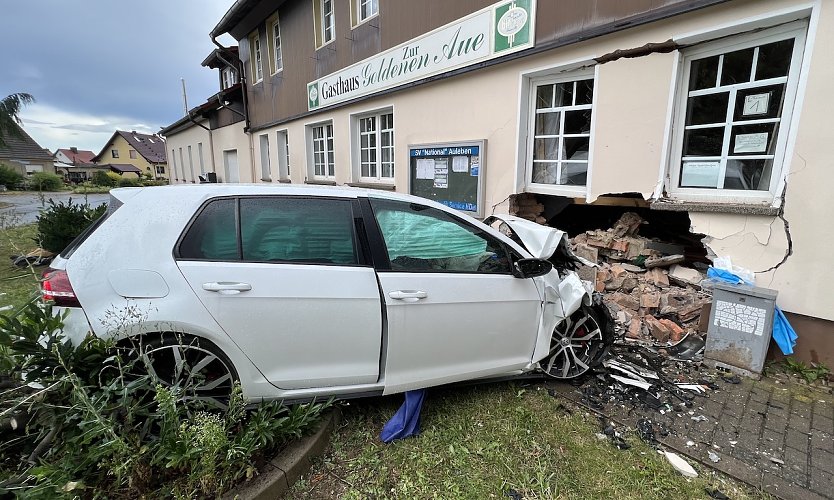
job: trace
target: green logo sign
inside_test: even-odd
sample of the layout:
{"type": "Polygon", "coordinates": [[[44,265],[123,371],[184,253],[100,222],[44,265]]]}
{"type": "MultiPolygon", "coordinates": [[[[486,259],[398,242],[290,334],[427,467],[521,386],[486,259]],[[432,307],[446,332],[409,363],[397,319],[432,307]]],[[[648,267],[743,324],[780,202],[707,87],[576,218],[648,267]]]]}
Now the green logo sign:
{"type": "Polygon", "coordinates": [[[526,45],[530,42],[530,27],[531,17],[530,6],[531,0],[515,0],[498,6],[495,10],[494,18],[495,22],[494,30],[494,52],[497,53],[511,49],[519,46],[526,45]]]}
{"type": "Polygon", "coordinates": [[[319,95],[318,84],[319,83],[315,82],[308,85],[308,109],[312,110],[319,106],[319,95]]]}

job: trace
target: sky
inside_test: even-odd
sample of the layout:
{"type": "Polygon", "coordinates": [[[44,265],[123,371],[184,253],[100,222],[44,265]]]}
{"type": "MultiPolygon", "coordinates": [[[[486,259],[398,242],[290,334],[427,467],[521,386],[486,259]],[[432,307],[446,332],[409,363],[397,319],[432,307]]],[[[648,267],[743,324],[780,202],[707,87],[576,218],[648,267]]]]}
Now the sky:
{"type": "MultiPolygon", "coordinates": [[[[3,26],[0,30],[0,46],[4,47],[0,75],[0,98],[19,91],[32,94],[37,102],[24,108],[20,114],[25,129],[42,147],[51,149],[75,147],[99,152],[116,129],[152,133],[184,116],[181,79],[185,78],[189,108],[199,105],[219,90],[218,71],[202,67],[200,63],[215,48],[208,34],[235,0],[145,0],[130,2],[119,0],[15,0],[3,2],[3,26]]],[[[227,46],[236,42],[226,35],[218,40],[227,46]]]]}

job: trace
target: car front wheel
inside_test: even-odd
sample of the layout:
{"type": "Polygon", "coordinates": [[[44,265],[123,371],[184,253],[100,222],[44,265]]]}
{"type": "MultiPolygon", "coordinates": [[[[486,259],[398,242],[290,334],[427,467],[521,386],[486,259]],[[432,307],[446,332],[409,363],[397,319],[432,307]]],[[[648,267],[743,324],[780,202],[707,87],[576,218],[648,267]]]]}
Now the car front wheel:
{"type": "Polygon", "coordinates": [[[546,357],[539,362],[541,371],[550,377],[557,379],[573,379],[586,373],[600,362],[608,346],[613,339],[613,332],[608,318],[599,308],[603,305],[591,306],[583,305],[579,310],[556,326],[554,330],[549,351],[546,357]]]}

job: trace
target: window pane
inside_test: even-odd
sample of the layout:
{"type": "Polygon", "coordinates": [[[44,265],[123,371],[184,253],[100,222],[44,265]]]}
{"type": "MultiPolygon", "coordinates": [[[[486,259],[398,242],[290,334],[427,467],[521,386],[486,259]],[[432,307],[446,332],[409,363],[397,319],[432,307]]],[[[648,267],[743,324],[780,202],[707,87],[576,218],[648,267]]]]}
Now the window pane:
{"type": "Polygon", "coordinates": [[[590,109],[585,110],[571,111],[565,111],[565,134],[586,134],[591,132],[591,117],[592,113],[590,109]]]}
{"type": "Polygon", "coordinates": [[[546,138],[544,139],[534,139],[534,152],[533,156],[534,160],[556,160],[558,157],[558,152],[559,138],[546,138]]]}
{"type": "Polygon", "coordinates": [[[695,90],[716,87],[719,56],[713,56],[705,58],[693,60],[691,66],[689,88],[691,90],[695,90]]]}
{"type": "Polygon", "coordinates": [[[722,68],[721,85],[728,85],[747,82],[751,81],[751,76],[754,48],[725,53],[722,68]]]}
{"type": "Polygon", "coordinates": [[[687,109],[686,125],[695,125],[715,123],[724,123],[726,120],[729,92],[721,92],[721,93],[702,95],[688,98],[687,109]]]}
{"type": "Polygon", "coordinates": [[[536,115],[535,135],[558,135],[560,132],[560,112],[541,112],[536,115]]]}
{"type": "Polygon", "coordinates": [[[553,108],[553,85],[547,84],[549,85],[543,85],[537,86],[536,93],[536,109],[549,108],[553,108]]]}
{"type": "Polygon", "coordinates": [[[557,184],[559,179],[557,178],[558,172],[558,164],[555,162],[551,163],[534,163],[533,165],[532,182],[543,184],[557,184]]]}
{"type": "Polygon", "coordinates": [[[759,49],[759,55],[756,72],[756,80],[787,76],[790,65],[794,43],[794,38],[789,39],[761,46],[759,49]]]}
{"type": "Polygon", "coordinates": [[[180,257],[186,259],[205,259],[222,261],[239,260],[238,242],[237,238],[235,209],[236,201],[232,199],[223,199],[210,202],[199,215],[191,226],[180,244],[180,257]]]}
{"type": "Polygon", "coordinates": [[[576,105],[583,105],[592,104],[593,92],[594,80],[590,79],[588,80],[584,80],[577,82],[577,86],[576,105]]]}
{"type": "Polygon", "coordinates": [[[754,119],[773,118],[777,118],[781,116],[784,93],[784,85],[775,85],[748,89],[744,89],[737,92],[735,107],[734,119],[738,121],[754,119]]]}
{"type": "Polygon", "coordinates": [[[276,261],[280,262],[354,264],[358,263],[354,243],[352,210],[349,201],[282,198],[243,198],[241,202],[241,233],[244,261],[276,261]]]}
{"type": "Polygon", "coordinates": [[[684,139],[684,148],[683,152],[684,156],[720,156],[722,149],[724,133],[724,127],[712,127],[685,131],[684,139]]]}
{"type": "Polygon", "coordinates": [[[366,149],[362,149],[360,152],[360,161],[363,163],[367,163],[369,160],[369,151],[366,149]]]}
{"type": "Polygon", "coordinates": [[[769,190],[773,159],[749,159],[745,160],[733,159],[727,160],[726,172],[724,182],[724,189],[761,190],[769,190]]]}
{"type": "Polygon", "coordinates": [[[575,185],[584,186],[587,181],[587,163],[563,163],[561,175],[560,184],[565,185],[575,185]]]}
{"type": "Polygon", "coordinates": [[[573,104],[573,90],[574,82],[557,83],[554,87],[554,103],[555,107],[570,106],[573,104]]]}
{"type": "Polygon", "coordinates": [[[562,159],[565,160],[587,160],[588,158],[589,145],[590,137],[566,137],[564,140],[564,145],[562,159]]]}
{"type": "Polygon", "coordinates": [[[714,189],[718,187],[720,163],[717,159],[713,161],[684,161],[682,165],[682,173],[680,181],[680,187],[710,188],[714,189]]]}
{"type": "Polygon", "coordinates": [[[734,126],[732,130],[729,155],[770,155],[774,154],[776,145],[777,124],[773,123],[766,123],[764,124],[758,124],[734,126]]]}
{"type": "Polygon", "coordinates": [[[386,245],[392,269],[402,271],[431,271],[497,273],[510,274],[510,265],[508,257],[501,244],[488,235],[482,234],[475,228],[456,220],[447,213],[420,205],[385,201],[371,198],[371,202],[386,245]]]}

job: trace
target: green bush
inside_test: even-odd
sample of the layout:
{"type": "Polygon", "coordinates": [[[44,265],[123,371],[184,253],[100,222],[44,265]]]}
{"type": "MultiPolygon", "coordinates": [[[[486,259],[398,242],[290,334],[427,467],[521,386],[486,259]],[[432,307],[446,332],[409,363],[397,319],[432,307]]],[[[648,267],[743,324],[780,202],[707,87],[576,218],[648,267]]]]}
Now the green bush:
{"type": "Polygon", "coordinates": [[[37,218],[38,233],[35,241],[43,248],[54,253],[59,253],[77,236],[88,226],[97,219],[106,211],[107,205],[103,203],[97,207],[91,207],[88,203],[80,204],[76,203],[70,198],[66,203],[62,202],[56,203],[50,199],[48,208],[44,209],[37,218]]]}
{"type": "Polygon", "coordinates": [[[168,181],[164,180],[142,180],[142,185],[147,187],[154,186],[158,186],[169,185],[168,181]]]}
{"type": "Polygon", "coordinates": [[[11,189],[15,188],[17,185],[23,181],[23,175],[22,175],[13,169],[5,165],[0,164],[0,185],[6,186],[6,188],[11,189]]]}
{"type": "Polygon", "coordinates": [[[107,175],[109,173],[102,170],[98,170],[94,172],[91,178],[92,184],[99,186],[112,187],[116,186],[117,180],[113,179],[107,175]]]}
{"type": "Polygon", "coordinates": [[[183,398],[189,387],[162,387],[144,369],[142,346],[124,347],[90,336],[76,348],[62,334],[62,318],[32,302],[13,316],[0,316],[0,367],[5,367],[6,396],[0,403],[4,417],[18,419],[17,431],[7,429],[0,451],[0,495],[30,498],[195,498],[218,497],[241,480],[252,477],[271,452],[311,428],[327,405],[313,404],[285,407],[276,402],[261,403],[248,413],[238,384],[225,411],[210,408],[206,402],[183,398]]]}
{"type": "Polygon", "coordinates": [[[35,172],[30,178],[30,185],[31,189],[42,191],[60,191],[64,186],[63,178],[53,173],[44,172],[35,172]]]}
{"type": "Polygon", "coordinates": [[[118,187],[139,187],[142,185],[139,180],[140,179],[129,177],[122,177],[118,182],[118,187]]]}

